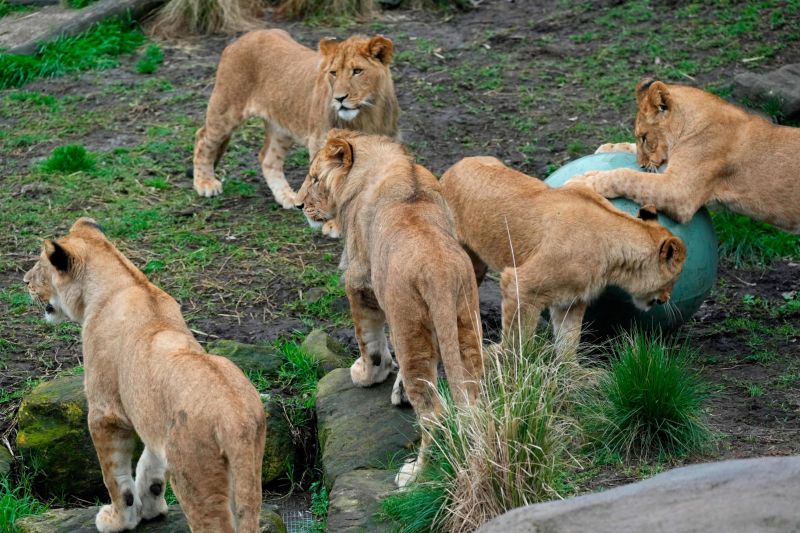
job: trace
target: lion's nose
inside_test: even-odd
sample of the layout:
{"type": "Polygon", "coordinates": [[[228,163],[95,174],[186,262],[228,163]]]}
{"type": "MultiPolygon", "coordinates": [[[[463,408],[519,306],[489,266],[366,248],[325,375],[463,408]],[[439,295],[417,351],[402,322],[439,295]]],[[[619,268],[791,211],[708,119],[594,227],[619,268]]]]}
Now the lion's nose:
{"type": "Polygon", "coordinates": [[[297,204],[294,206],[298,209],[302,210],[304,208],[304,204],[297,204]]]}
{"type": "Polygon", "coordinates": [[[334,99],[338,101],[339,103],[343,103],[344,101],[348,96],[348,94],[346,94],[346,95],[338,97],[334,97],[334,99]]]}

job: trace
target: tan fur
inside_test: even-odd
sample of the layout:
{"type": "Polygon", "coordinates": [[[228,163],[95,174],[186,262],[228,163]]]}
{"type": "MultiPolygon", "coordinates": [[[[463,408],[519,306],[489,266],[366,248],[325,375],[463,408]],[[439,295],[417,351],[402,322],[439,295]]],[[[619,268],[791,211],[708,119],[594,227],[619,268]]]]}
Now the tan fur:
{"type": "MultiPolygon", "coordinates": [[[[614,208],[609,201],[579,183],[552,189],[541,181],[511,169],[493,157],[470,157],[462,160],[446,171],[441,180],[441,190],[455,218],[458,236],[472,258],[479,284],[488,268],[501,273],[503,331],[506,335],[535,327],[543,308],[549,308],[559,351],[567,356],[575,353],[580,336],[582,319],[586,307],[610,284],[620,286],[632,295],[638,307],[647,308],[656,301],[667,302],[686,255],[683,243],[655,220],[644,221],[614,208]]],[[[645,211],[642,215],[653,219],[655,214],[645,211]]]]}
{"type": "MultiPolygon", "coordinates": [[[[800,129],[775,125],[760,117],[746,112],[716,96],[695,88],[645,80],[637,86],[638,110],[635,127],[637,145],[621,146],[627,151],[633,151],[642,167],[652,171],[666,162],[666,170],[661,174],[651,174],[629,169],[590,172],[579,178],[605,197],[627,197],[641,204],[651,203],[681,223],[688,222],[700,207],[709,203],[720,203],[731,210],[795,233],[800,233],[800,129]]],[[[597,151],[609,151],[620,146],[604,145],[597,151]]]]}
{"type": "Polygon", "coordinates": [[[265,439],[265,415],[258,393],[239,369],[226,358],[206,354],[187,328],[176,301],[154,285],[108,241],[92,219],[79,218],[67,236],[54,242],[46,240],[39,260],[24,278],[33,299],[46,305],[46,318],[50,321],[66,318],[81,323],[89,427],[112,503],[101,508],[95,520],[99,532],[130,530],[141,520],[153,518],[168,511],[163,494],[168,475],[193,532],[257,532],[261,501],[261,468],[265,439]],[[135,481],[130,472],[135,433],[144,441],[145,449],[137,464],[135,481]]]}
{"type": "MultiPolygon", "coordinates": [[[[403,387],[422,424],[440,408],[434,391],[438,360],[442,359],[453,396],[458,401],[471,401],[477,395],[477,380],[482,376],[481,330],[476,286],[469,259],[455,239],[452,219],[433,175],[413,162],[402,146],[385,137],[371,136],[340,130],[332,130],[324,147],[313,160],[307,177],[297,197],[313,226],[335,219],[342,226],[347,267],[343,274],[361,356],[350,369],[354,384],[365,386],[384,381],[393,368],[383,326],[388,322],[400,372],[392,397],[393,403],[399,403],[403,387]]],[[[420,453],[422,459],[427,442],[422,442],[420,453]]]]}
{"type": "Polygon", "coordinates": [[[318,53],[295,42],[284,30],[272,29],[247,33],[224,50],[217,71],[216,83],[209,102],[205,125],[197,131],[194,155],[194,189],[202,196],[212,196],[221,192],[223,185],[214,177],[214,167],[221,157],[233,131],[248,117],[256,116],[265,119],[266,137],[259,158],[264,176],[277,202],[287,209],[294,207],[294,193],[283,175],[283,160],[294,142],[305,143],[312,158],[324,142],[325,134],[332,128],[343,128],[396,137],[399,109],[389,68],[393,52],[393,41],[381,36],[372,37],[354,36],[342,42],[324,39],[320,41],[318,53]],[[358,109],[356,117],[342,116],[346,108],[358,109]]]}

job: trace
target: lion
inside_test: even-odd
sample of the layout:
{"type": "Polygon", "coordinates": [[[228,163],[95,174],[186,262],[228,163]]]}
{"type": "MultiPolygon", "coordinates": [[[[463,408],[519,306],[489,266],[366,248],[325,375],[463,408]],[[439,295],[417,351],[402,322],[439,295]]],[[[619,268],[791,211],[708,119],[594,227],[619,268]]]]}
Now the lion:
{"type": "Polygon", "coordinates": [[[775,125],[763,118],[745,111],[721,98],[696,88],[645,79],[636,86],[638,109],[635,124],[636,144],[605,144],[597,152],[621,150],[635,153],[640,166],[651,172],[666,164],[664,172],[658,175],[624,168],[589,172],[577,178],[605,197],[627,197],[641,204],[651,203],[680,223],[687,223],[701,206],[711,203],[722,204],[730,210],[773,225],[789,232],[800,233],[800,163],[797,158],[800,148],[800,128],[775,125]]]}
{"type": "Polygon", "coordinates": [[[283,159],[294,142],[306,144],[311,159],[324,142],[327,131],[333,128],[343,128],[397,137],[399,108],[389,67],[393,54],[393,41],[383,36],[366,37],[357,35],[340,42],[330,39],[320,39],[318,52],[297,43],[282,29],[250,31],[224,49],[218,67],[215,86],[209,102],[204,126],[197,131],[194,155],[194,188],[200,196],[213,196],[222,192],[222,184],[215,178],[214,169],[225,149],[232,133],[245,119],[254,116],[264,118],[266,125],[266,136],[259,157],[264,177],[277,202],[287,209],[294,208],[295,196],[283,173],[283,159]]]}
{"type": "MultiPolygon", "coordinates": [[[[346,260],[345,285],[361,357],[350,368],[354,384],[366,387],[386,380],[394,367],[383,326],[388,323],[399,369],[390,401],[397,406],[406,396],[423,425],[441,409],[435,389],[438,361],[442,360],[453,397],[458,402],[473,402],[477,395],[478,382],[483,372],[478,296],[470,259],[455,238],[452,218],[433,175],[415,163],[403,146],[389,138],[336,129],[328,134],[326,143],[313,160],[296,201],[314,228],[336,219],[342,230],[346,260]]],[[[413,479],[421,466],[428,443],[424,436],[417,460],[405,464],[395,479],[401,487],[413,479]]]]}
{"type": "Polygon", "coordinates": [[[45,240],[39,260],[23,278],[34,301],[43,304],[46,321],[72,320],[81,324],[85,373],[84,383],[88,406],[88,425],[112,504],[103,506],[96,516],[96,528],[103,533],[133,529],[139,522],[168,513],[163,491],[169,478],[192,531],[258,532],[261,506],[261,473],[266,431],[265,413],[258,393],[238,367],[226,358],[206,354],[189,330],[174,299],[154,285],[106,238],[94,220],[80,217],[66,236],[55,241],[45,240]],[[132,477],[131,463],[136,433],[146,445],[132,477]]]}
{"type": "Polygon", "coordinates": [[[543,309],[549,309],[557,351],[563,357],[573,357],[579,343],[584,313],[587,307],[609,285],[616,285],[630,293],[636,306],[643,310],[668,302],[673,286],[682,270],[686,251],[682,241],[658,223],[654,209],[650,205],[640,209],[638,218],[618,210],[609,201],[579,183],[553,189],[539,180],[507,167],[494,157],[467,157],[449,168],[440,179],[441,191],[454,216],[458,238],[473,261],[476,280],[480,284],[488,269],[501,273],[500,284],[502,296],[502,328],[505,339],[520,333],[529,334],[534,330],[543,309]]]}

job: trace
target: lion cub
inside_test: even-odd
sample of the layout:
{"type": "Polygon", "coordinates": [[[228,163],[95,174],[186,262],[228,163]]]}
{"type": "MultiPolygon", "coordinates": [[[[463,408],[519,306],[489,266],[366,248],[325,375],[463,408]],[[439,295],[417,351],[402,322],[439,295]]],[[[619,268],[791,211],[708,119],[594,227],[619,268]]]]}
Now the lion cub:
{"type": "Polygon", "coordinates": [[[283,174],[284,157],[295,141],[305,144],[312,158],[324,142],[327,131],[332,128],[344,128],[397,137],[398,104],[389,67],[393,53],[393,41],[381,36],[372,37],[354,36],[342,42],[326,39],[320,40],[318,53],[294,41],[284,30],[273,29],[249,32],[224,49],[217,71],[216,82],[208,106],[205,125],[197,131],[194,155],[194,189],[202,196],[213,196],[222,192],[222,184],[214,177],[214,167],[221,157],[234,130],[248,117],[257,116],[266,121],[266,136],[259,157],[264,177],[277,202],[287,209],[294,207],[294,194],[283,174]]]}
{"type": "Polygon", "coordinates": [[[635,218],[613,207],[609,201],[580,184],[553,188],[538,180],[507,167],[493,157],[470,157],[461,160],[445,172],[441,180],[441,191],[454,215],[459,239],[472,258],[477,279],[480,284],[488,268],[501,273],[503,334],[535,328],[542,310],[549,309],[559,353],[569,356],[575,353],[580,337],[582,321],[586,307],[611,283],[630,292],[637,307],[646,310],[656,303],[666,303],[685,260],[685,248],[683,242],[658,223],[654,211],[644,207],[635,218]]]}
{"type": "Polygon", "coordinates": [[[774,225],[786,231],[800,233],[800,165],[797,155],[800,151],[800,128],[775,125],[760,117],[746,112],[716,96],[692,87],[666,84],[660,81],[644,80],[635,88],[638,108],[635,124],[636,144],[610,144],[601,146],[597,152],[622,150],[635,153],[640,166],[652,172],[666,162],[666,170],[660,175],[623,168],[605,171],[594,171],[577,178],[605,197],[627,197],[641,204],[651,203],[681,223],[688,222],[698,209],[707,203],[720,203],[733,211],[774,225]]]}
{"type": "MultiPolygon", "coordinates": [[[[414,162],[402,146],[385,137],[371,136],[343,130],[332,130],[323,149],[315,157],[298,195],[298,207],[303,209],[311,225],[317,227],[335,218],[343,230],[347,267],[343,275],[361,357],[350,367],[353,383],[364,387],[385,381],[394,366],[383,328],[387,321],[400,370],[392,394],[392,404],[401,403],[402,387],[422,424],[440,409],[435,390],[438,360],[443,361],[450,388],[456,401],[472,401],[477,393],[477,383],[483,372],[480,325],[477,289],[469,258],[456,240],[452,220],[434,176],[414,162]]],[[[424,437],[417,462],[406,464],[395,480],[401,486],[414,477],[428,444],[424,437]]]]}
{"type": "Polygon", "coordinates": [[[163,490],[169,476],[192,531],[221,532],[258,532],[261,503],[261,473],[266,427],[264,411],[258,393],[235,364],[222,357],[206,354],[187,328],[176,301],[154,285],[108,241],[92,218],[79,218],[66,236],[56,241],[46,240],[39,260],[23,278],[33,299],[45,305],[45,318],[52,323],[65,318],[81,323],[89,427],[112,503],[101,508],[95,519],[99,532],[115,532],[133,528],[143,519],[150,519],[168,512],[163,490]],[[136,433],[146,446],[137,464],[135,482],[130,468],[136,433]]]}

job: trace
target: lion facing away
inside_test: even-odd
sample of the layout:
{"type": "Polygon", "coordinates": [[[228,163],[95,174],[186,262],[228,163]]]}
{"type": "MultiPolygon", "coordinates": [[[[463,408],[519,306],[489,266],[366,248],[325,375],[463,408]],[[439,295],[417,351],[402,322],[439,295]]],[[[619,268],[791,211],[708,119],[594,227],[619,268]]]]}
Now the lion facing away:
{"type": "Polygon", "coordinates": [[[716,96],[692,87],[668,84],[658,81],[646,80],[639,83],[636,89],[638,108],[635,124],[636,144],[610,144],[601,146],[597,152],[620,150],[635,152],[639,164],[651,172],[666,163],[666,170],[659,175],[624,168],[590,172],[578,178],[606,197],[627,197],[641,204],[651,203],[681,223],[686,223],[702,205],[718,202],[733,211],[776,226],[789,232],[800,233],[800,163],[797,156],[800,151],[800,128],[774,125],[765,119],[746,112],[716,96]]]}
{"type": "Polygon", "coordinates": [[[79,218],[66,237],[53,241],[46,240],[39,261],[23,276],[34,301],[45,306],[45,318],[51,322],[66,319],[81,323],[85,373],[84,382],[88,405],[88,425],[112,504],[101,507],[95,519],[99,532],[116,532],[134,528],[140,521],[167,513],[164,491],[168,477],[192,531],[257,533],[261,501],[261,473],[266,427],[265,416],[259,395],[244,375],[229,359],[206,354],[187,328],[176,301],[154,285],[108,241],[93,219],[79,218]],[[131,466],[135,433],[146,445],[132,477],[131,466]]]}
{"type": "Polygon", "coordinates": [[[657,222],[655,212],[646,208],[640,210],[640,218],[633,217],[613,207],[609,201],[579,183],[554,189],[540,181],[507,167],[494,157],[470,157],[461,160],[445,172],[441,180],[441,190],[454,216],[458,237],[472,259],[478,284],[482,281],[488,268],[501,273],[502,325],[504,337],[523,329],[524,334],[535,328],[542,310],[548,307],[559,353],[566,356],[574,355],[580,338],[583,316],[587,306],[611,283],[631,293],[635,306],[647,310],[654,304],[667,302],[685,259],[684,243],[657,222]]]}
{"type": "MultiPolygon", "coordinates": [[[[456,240],[451,216],[438,188],[436,178],[414,162],[402,146],[385,137],[371,136],[340,130],[332,130],[324,147],[313,160],[297,199],[313,227],[335,219],[342,227],[347,267],[343,274],[361,357],[351,366],[351,378],[356,385],[367,386],[384,381],[394,367],[384,331],[387,322],[399,367],[391,402],[399,405],[403,396],[403,388],[421,423],[426,423],[440,408],[435,390],[438,362],[441,357],[454,400],[468,403],[475,399],[483,370],[477,289],[469,258],[456,240]]],[[[396,480],[401,486],[413,478],[421,464],[428,442],[423,438],[417,462],[405,464],[396,480]]]]}
{"type": "Polygon", "coordinates": [[[246,118],[256,116],[264,119],[266,124],[265,140],[259,156],[264,177],[277,202],[287,209],[293,208],[295,196],[283,174],[283,160],[294,142],[306,144],[311,159],[324,143],[326,132],[332,128],[343,128],[396,137],[399,108],[389,67],[393,53],[393,42],[382,36],[370,37],[354,36],[340,42],[323,38],[319,43],[319,51],[312,50],[296,42],[283,30],[274,29],[249,32],[224,49],[218,68],[215,85],[209,102],[204,126],[197,131],[194,155],[194,189],[202,196],[213,196],[222,192],[222,184],[215,178],[214,169],[225,149],[232,133],[246,118]]]}

